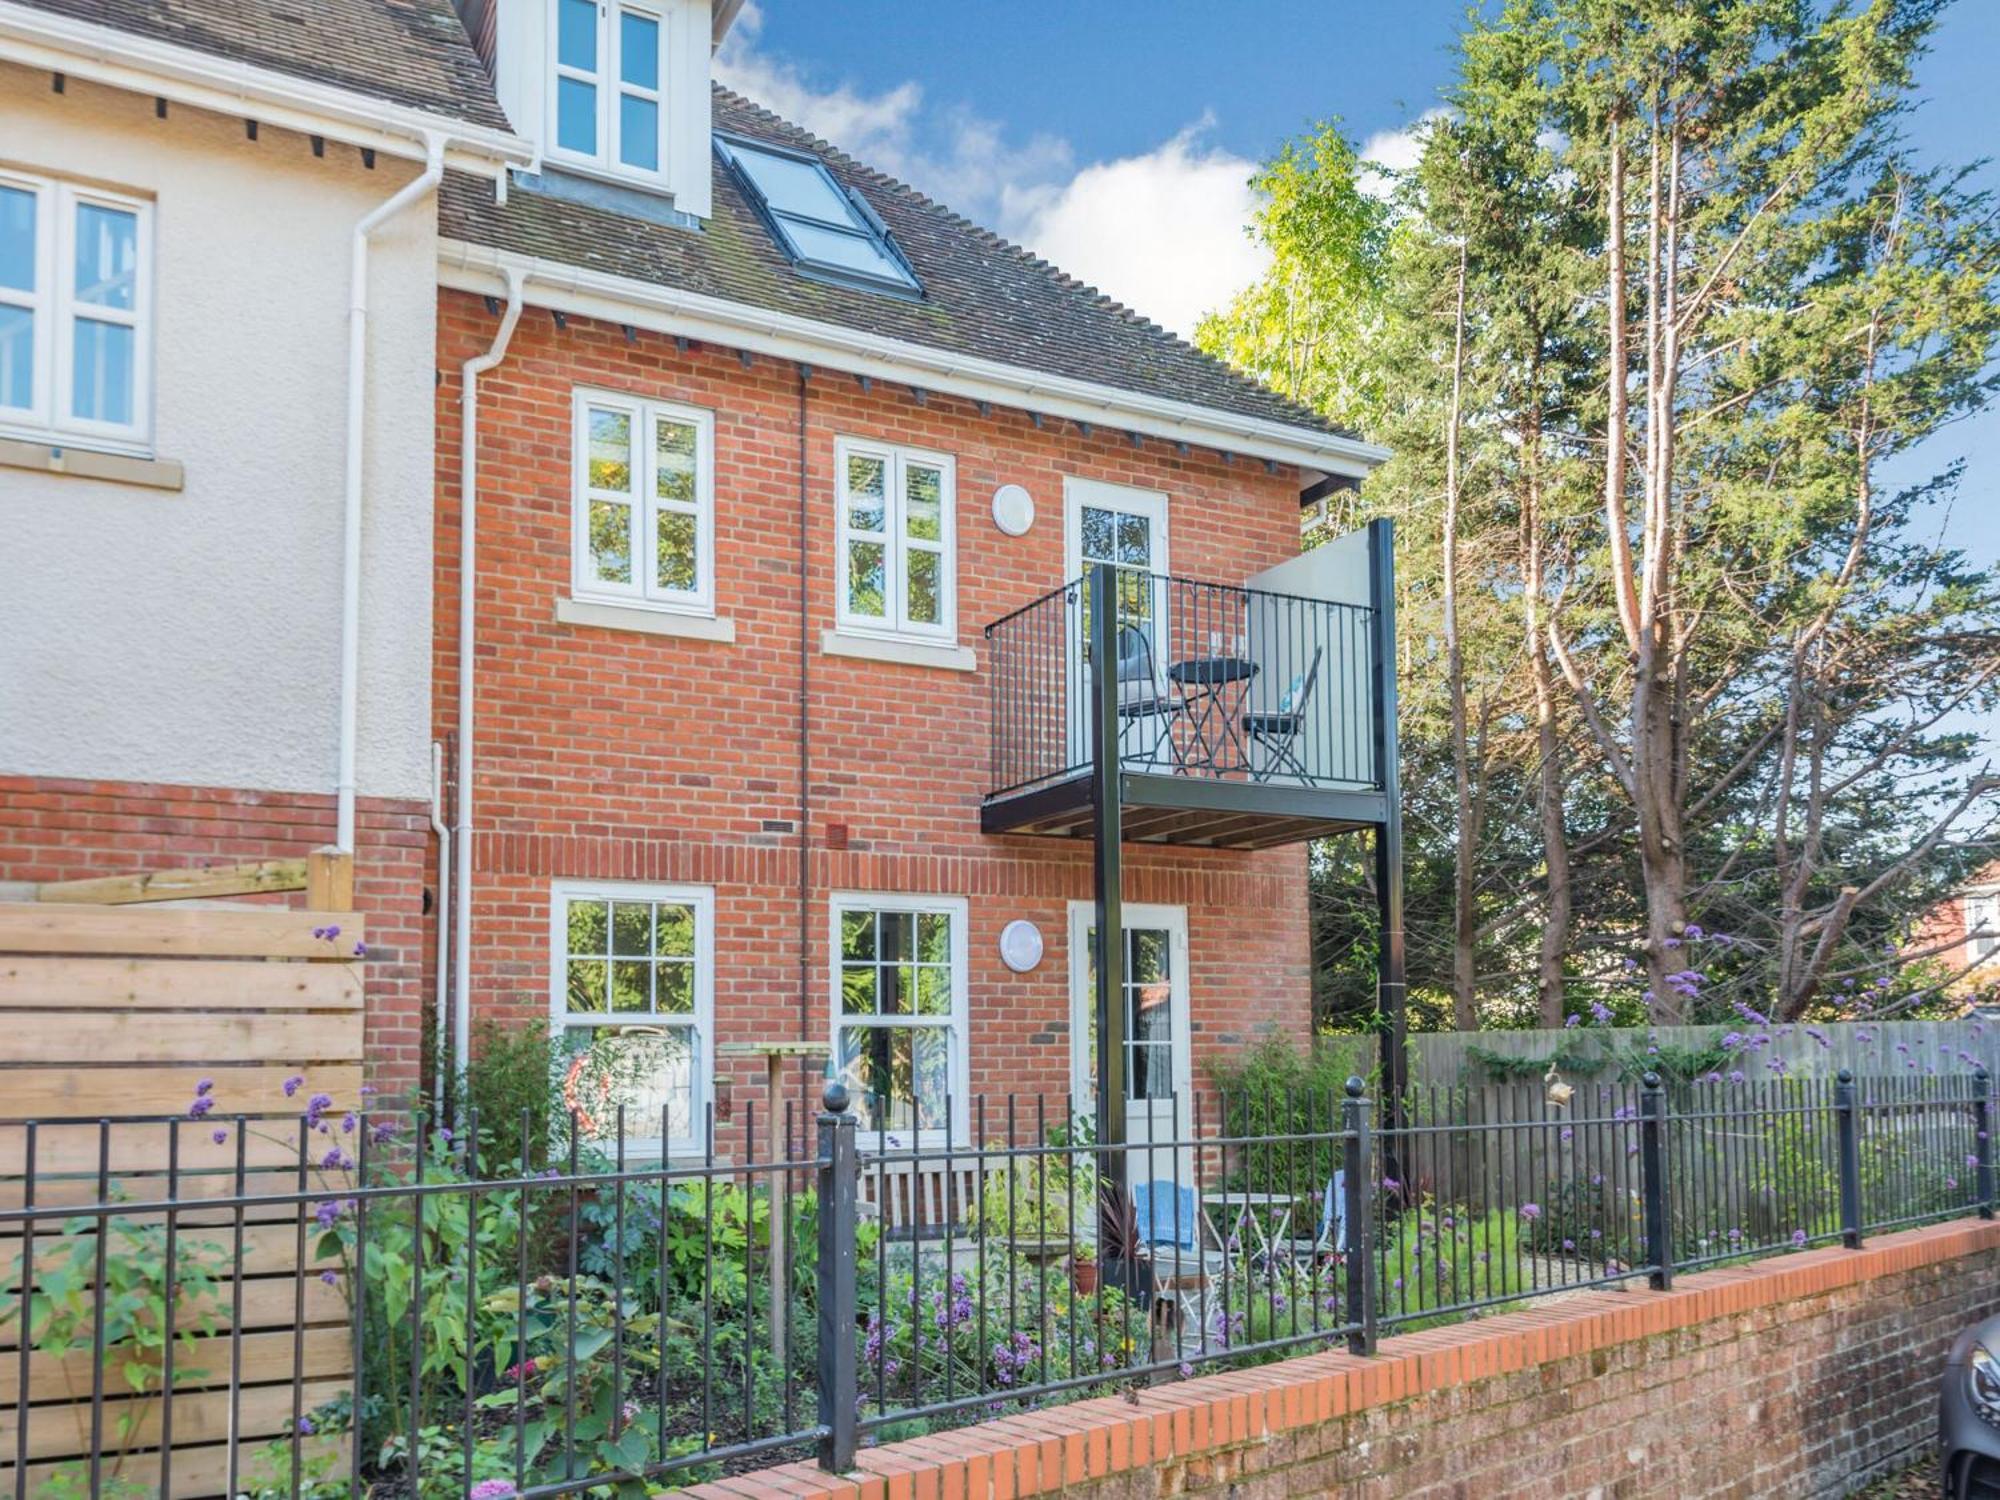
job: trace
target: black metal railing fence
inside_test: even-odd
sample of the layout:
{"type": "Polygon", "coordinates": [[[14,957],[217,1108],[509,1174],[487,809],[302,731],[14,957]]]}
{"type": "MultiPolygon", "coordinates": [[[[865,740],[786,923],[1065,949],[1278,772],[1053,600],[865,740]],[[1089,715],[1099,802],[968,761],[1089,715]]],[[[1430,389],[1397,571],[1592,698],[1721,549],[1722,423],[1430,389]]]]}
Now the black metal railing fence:
{"type": "Polygon", "coordinates": [[[775,1132],[746,1108],[719,1154],[711,1115],[699,1151],[652,1160],[675,1126],[573,1116],[555,1132],[527,1117],[498,1132],[467,1118],[460,1134],[401,1118],[312,1108],[302,1117],[0,1122],[0,1360],[15,1378],[0,1421],[0,1493],[127,1494],[545,1496],[699,1479],[808,1453],[843,1470],[859,1445],[1018,1409],[1328,1347],[1370,1352],[1377,1337],[1532,1301],[1817,1245],[1994,1208],[1989,1081],[1967,1077],[1635,1083],[1525,1097],[1517,1090],[1414,1090],[1380,1111],[1355,1079],[1340,1093],[1212,1094],[1142,1101],[1127,1145],[1106,1149],[1064,1102],[1017,1098],[946,1107],[935,1132],[861,1127],[837,1085],[809,1124],[788,1112],[775,1132]]]}
{"type": "Polygon", "coordinates": [[[984,628],[989,650],[990,798],[1026,791],[1082,774],[1093,761],[1089,684],[1099,681],[1092,658],[1090,621],[1098,588],[1107,587],[1116,616],[1119,757],[1125,769],[1295,787],[1379,790],[1372,681],[1376,613],[1372,607],[1109,566],[1039,597],[984,628]]]}

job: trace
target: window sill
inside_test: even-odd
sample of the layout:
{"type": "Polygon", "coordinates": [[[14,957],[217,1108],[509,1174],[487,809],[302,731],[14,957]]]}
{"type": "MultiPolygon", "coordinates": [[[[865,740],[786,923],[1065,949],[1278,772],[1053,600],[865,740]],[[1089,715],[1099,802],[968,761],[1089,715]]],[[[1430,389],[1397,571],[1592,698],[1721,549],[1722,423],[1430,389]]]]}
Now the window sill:
{"type": "Polygon", "coordinates": [[[90,478],[139,487],[180,492],[184,487],[184,468],[180,462],[106,452],[65,444],[0,437],[0,467],[90,478]]]}
{"type": "Polygon", "coordinates": [[[976,671],[977,659],[971,648],[827,630],[822,636],[822,650],[825,654],[904,665],[962,672],[976,671]]]}
{"type": "Polygon", "coordinates": [[[727,618],[687,614],[635,605],[580,600],[564,596],[557,599],[555,613],[558,623],[568,626],[617,630],[692,640],[731,643],[736,639],[734,620],[727,618]]]}

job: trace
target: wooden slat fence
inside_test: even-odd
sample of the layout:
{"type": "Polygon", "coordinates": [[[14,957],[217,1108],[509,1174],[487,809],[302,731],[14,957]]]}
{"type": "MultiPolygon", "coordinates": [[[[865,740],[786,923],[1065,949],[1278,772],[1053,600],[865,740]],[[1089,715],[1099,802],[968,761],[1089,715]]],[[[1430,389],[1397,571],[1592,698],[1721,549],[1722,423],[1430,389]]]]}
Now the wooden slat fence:
{"type": "MultiPolygon", "coordinates": [[[[362,1102],[364,920],[353,912],[258,905],[179,907],[87,904],[84,894],[126,904],[212,893],[221,884],[261,893],[305,884],[291,867],[233,870],[228,881],[129,876],[0,908],[0,1208],[20,1209],[31,1186],[37,1207],[166,1200],[170,1147],[179,1153],[171,1197],[194,1203],[244,1193],[300,1191],[300,1096],[288,1100],[283,1080],[301,1074],[341,1112],[362,1102]],[[200,1120],[187,1117],[199,1079],[212,1079],[213,1113],[200,1120]]],[[[39,1315],[22,1350],[21,1287],[47,1292],[69,1277],[93,1301],[99,1228],[95,1220],[39,1218],[27,1240],[18,1221],[0,1226],[0,1495],[17,1493],[16,1468],[25,1455],[28,1495],[64,1487],[88,1494],[93,1428],[103,1492],[205,1497],[228,1492],[233,1432],[237,1489],[253,1491],[274,1442],[289,1443],[297,1403],[307,1412],[348,1388],[352,1352],[344,1289],[322,1281],[312,1233],[301,1265],[300,1209],[223,1210],[194,1207],[175,1214],[177,1256],[214,1266],[214,1286],[179,1303],[175,1326],[198,1331],[193,1347],[178,1346],[172,1403],[161,1400],[159,1354],[139,1341],[112,1342],[100,1369],[88,1318],[59,1337],[39,1315]],[[171,1404],[171,1460],[163,1465],[161,1425],[171,1404]]],[[[164,1267],[147,1273],[148,1256],[164,1250],[164,1214],[143,1211],[112,1218],[104,1255],[120,1257],[114,1290],[137,1268],[164,1288],[164,1267]]],[[[340,899],[348,888],[339,878],[315,887],[340,899]]],[[[332,1446],[315,1437],[307,1453],[332,1446]]]]}
{"type": "MultiPolygon", "coordinates": [[[[1580,1049],[1605,1060],[1598,1067],[1565,1069],[1569,1082],[1613,1079],[1616,1058],[1643,1056],[1648,1044],[1670,1049],[1702,1050],[1730,1031],[1769,1036],[1747,1068],[1763,1078],[1772,1059],[1783,1061],[1788,1075],[1831,1078],[1843,1066],[1859,1076],[1890,1076],[1934,1066],[1941,1072],[1969,1071],[1968,1057],[2000,1077],[2000,1022],[1969,1017],[1943,1021],[1890,1021],[1756,1026],[1740,1020],[1728,1025],[1644,1028],[1420,1033],[1409,1036],[1409,1073],[1413,1084],[1446,1086],[1502,1083],[1479,1058],[1478,1051],[1536,1061],[1536,1070],[1561,1048],[1580,1049]]],[[[1539,1076],[1528,1080],[1536,1093],[1541,1090],[1539,1076]]]]}

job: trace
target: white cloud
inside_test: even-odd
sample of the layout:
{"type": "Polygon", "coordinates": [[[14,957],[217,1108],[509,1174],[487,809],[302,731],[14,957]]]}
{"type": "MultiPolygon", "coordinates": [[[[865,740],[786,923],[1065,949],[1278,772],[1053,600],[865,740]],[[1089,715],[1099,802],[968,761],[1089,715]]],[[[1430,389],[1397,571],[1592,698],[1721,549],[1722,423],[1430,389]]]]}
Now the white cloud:
{"type": "Polygon", "coordinates": [[[1058,138],[1040,133],[1018,147],[1005,141],[999,126],[963,108],[927,109],[924,87],[911,79],[877,94],[862,93],[846,83],[822,87],[791,62],[767,55],[757,46],[763,22],[760,8],[751,0],[740,14],[715,62],[720,81],[881,171],[898,178],[970,217],[992,224],[1006,188],[1017,183],[1038,184],[1074,171],[1069,146],[1058,138]]]}
{"type": "Polygon", "coordinates": [[[1254,201],[1247,182],[1256,164],[1203,141],[1211,122],[1206,116],[1148,152],[1078,167],[1070,143],[1046,132],[1012,142],[1000,124],[959,105],[933,106],[913,79],[875,93],[815,81],[796,65],[760,50],[762,14],[754,0],[746,4],[717,59],[717,76],[728,86],[1018,243],[1173,331],[1188,335],[1201,313],[1222,305],[1260,273],[1266,257],[1243,233],[1254,201]]]}
{"type": "Polygon", "coordinates": [[[1002,230],[1075,276],[1175,332],[1188,336],[1202,313],[1221,307],[1262,272],[1269,255],[1243,232],[1255,203],[1249,182],[1256,163],[1202,143],[1205,119],[1149,152],[1087,167],[1064,182],[1013,196],[1002,230]]]}
{"type": "Polygon", "coordinates": [[[1397,129],[1376,132],[1362,142],[1358,154],[1364,164],[1357,181],[1363,192],[1378,198],[1387,198],[1393,193],[1394,183],[1391,173],[1407,172],[1419,162],[1429,128],[1436,122],[1450,117],[1450,111],[1442,106],[1424,111],[1414,122],[1397,129]]]}

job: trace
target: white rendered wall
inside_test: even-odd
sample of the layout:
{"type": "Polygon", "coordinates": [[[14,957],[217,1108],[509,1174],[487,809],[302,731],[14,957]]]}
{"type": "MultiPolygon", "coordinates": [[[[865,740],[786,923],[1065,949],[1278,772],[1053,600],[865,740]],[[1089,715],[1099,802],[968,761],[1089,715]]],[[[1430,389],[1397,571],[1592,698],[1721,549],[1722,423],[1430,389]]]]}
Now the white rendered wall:
{"type": "MultiPolygon", "coordinates": [[[[0,467],[0,772],[331,793],[336,781],[347,294],[352,225],[417,172],[416,164],[382,158],[370,172],[352,149],[330,143],[316,160],[306,139],[270,129],[249,142],[242,122],[176,108],[161,122],[149,100],[72,81],[57,96],[46,75],[0,65],[0,161],[35,172],[84,178],[155,200],[154,456],[186,466],[182,493],[0,467]]],[[[427,198],[376,235],[371,260],[358,778],[361,796],[428,795],[435,329],[435,207],[427,198]]]]}

